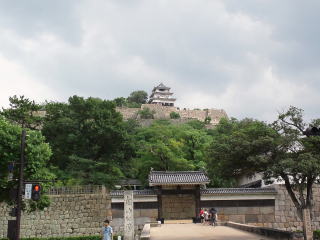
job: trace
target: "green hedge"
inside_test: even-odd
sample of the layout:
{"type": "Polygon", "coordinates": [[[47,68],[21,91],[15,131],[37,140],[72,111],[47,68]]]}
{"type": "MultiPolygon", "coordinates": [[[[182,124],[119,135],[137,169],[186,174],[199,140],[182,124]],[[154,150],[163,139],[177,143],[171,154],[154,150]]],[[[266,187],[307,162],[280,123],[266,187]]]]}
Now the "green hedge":
{"type": "MultiPolygon", "coordinates": [[[[21,240],[100,240],[103,238],[100,236],[81,236],[77,237],[57,237],[41,238],[21,238],[21,240]]],[[[113,239],[116,240],[117,240],[118,235],[114,235],[113,239]]],[[[6,238],[0,238],[0,240],[9,240],[6,238]]]]}
{"type": "MultiPolygon", "coordinates": [[[[101,240],[102,237],[100,236],[81,236],[77,237],[57,237],[41,238],[21,238],[21,240],[101,240]]],[[[6,239],[0,239],[1,240],[9,240],[5,238],[6,239]]]]}
{"type": "Polygon", "coordinates": [[[316,230],[313,232],[313,235],[314,239],[320,239],[320,229],[316,230]]]}

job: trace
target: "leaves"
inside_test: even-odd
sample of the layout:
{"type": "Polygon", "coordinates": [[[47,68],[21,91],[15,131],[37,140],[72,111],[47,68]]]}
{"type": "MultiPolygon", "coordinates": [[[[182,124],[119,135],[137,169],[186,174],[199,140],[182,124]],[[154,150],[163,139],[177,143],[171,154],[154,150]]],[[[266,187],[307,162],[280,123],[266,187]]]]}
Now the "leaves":
{"type": "Polygon", "coordinates": [[[122,117],[119,113],[115,111],[115,102],[92,98],[85,99],[77,96],[69,97],[69,103],[48,103],[46,106],[47,113],[42,130],[53,149],[53,156],[51,160],[51,164],[58,167],[59,176],[64,178],[63,181],[68,184],[73,179],[78,179],[81,184],[104,184],[110,186],[118,179],[124,176],[123,172],[130,168],[130,161],[133,152],[130,137],[127,132],[127,125],[123,122],[122,117]]]}
{"type": "MultiPolygon", "coordinates": [[[[22,129],[18,126],[10,123],[0,117],[0,202],[5,201],[10,203],[9,194],[10,189],[17,188],[18,183],[20,156],[20,151],[21,135],[22,129]],[[8,179],[9,172],[8,167],[9,163],[14,163],[13,176],[12,180],[8,179]]],[[[48,162],[52,154],[49,146],[40,132],[29,130],[27,132],[25,152],[25,159],[24,180],[51,180],[55,179],[55,175],[48,169],[48,162]]],[[[41,183],[44,192],[53,184],[49,182],[41,183]]]]}

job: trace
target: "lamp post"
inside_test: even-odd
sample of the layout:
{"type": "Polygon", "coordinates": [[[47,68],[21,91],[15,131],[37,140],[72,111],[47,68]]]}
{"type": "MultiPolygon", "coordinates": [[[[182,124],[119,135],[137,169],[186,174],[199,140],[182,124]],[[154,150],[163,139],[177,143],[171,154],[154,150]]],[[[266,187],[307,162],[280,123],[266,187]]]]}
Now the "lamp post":
{"type": "Polygon", "coordinates": [[[22,192],[23,186],[24,180],[23,182],[24,166],[25,150],[26,130],[22,130],[21,142],[20,153],[20,164],[19,177],[19,181],[17,197],[17,207],[16,226],[16,231],[15,240],[19,240],[20,238],[20,226],[21,220],[22,200],[22,192]]]}

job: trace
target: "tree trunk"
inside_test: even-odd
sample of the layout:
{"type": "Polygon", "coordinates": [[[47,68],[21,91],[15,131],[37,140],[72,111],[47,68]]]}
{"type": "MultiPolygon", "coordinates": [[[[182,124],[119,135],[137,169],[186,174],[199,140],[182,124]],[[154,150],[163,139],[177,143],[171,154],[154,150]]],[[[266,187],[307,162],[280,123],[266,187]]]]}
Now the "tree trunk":
{"type": "Polygon", "coordinates": [[[311,225],[310,208],[304,208],[303,210],[302,208],[303,227],[304,239],[307,240],[312,240],[313,238],[313,234],[311,226],[311,225]]]}

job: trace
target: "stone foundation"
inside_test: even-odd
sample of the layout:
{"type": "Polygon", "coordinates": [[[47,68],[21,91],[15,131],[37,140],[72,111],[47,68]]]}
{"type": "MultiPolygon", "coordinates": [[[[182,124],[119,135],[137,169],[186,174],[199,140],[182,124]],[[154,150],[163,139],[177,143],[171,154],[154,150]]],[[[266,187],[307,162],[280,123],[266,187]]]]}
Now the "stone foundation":
{"type": "MultiPolygon", "coordinates": [[[[181,109],[176,107],[164,106],[156,104],[142,104],[141,108],[137,108],[117,107],[116,110],[122,114],[125,120],[132,119],[141,120],[138,112],[144,108],[148,108],[152,111],[154,111],[154,119],[170,119],[170,112],[177,112],[180,116],[180,121],[175,121],[183,123],[186,121],[194,120],[198,120],[204,122],[207,117],[211,117],[211,121],[209,125],[217,125],[222,117],[228,118],[226,112],[222,109],[203,109],[205,110],[196,109],[192,110],[188,109],[181,109]]],[[[142,123],[147,126],[148,121],[142,123]]]]}

